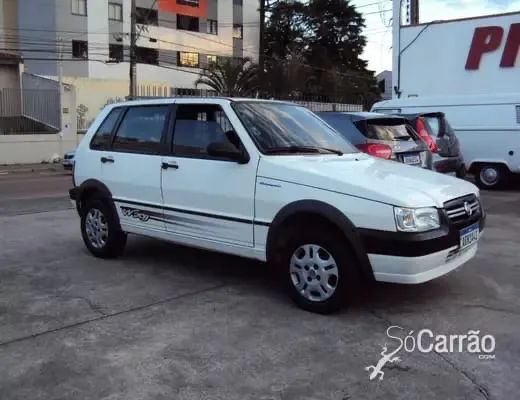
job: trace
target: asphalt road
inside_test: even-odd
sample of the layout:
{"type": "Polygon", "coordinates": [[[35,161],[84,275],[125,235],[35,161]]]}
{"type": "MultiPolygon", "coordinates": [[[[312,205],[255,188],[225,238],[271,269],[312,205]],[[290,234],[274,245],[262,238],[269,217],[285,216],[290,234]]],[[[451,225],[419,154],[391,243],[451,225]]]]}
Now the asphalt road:
{"type": "Polygon", "coordinates": [[[0,399],[241,399],[504,399],[517,398],[520,388],[520,260],[518,256],[520,221],[520,191],[484,193],[483,198],[488,214],[488,223],[476,257],[462,268],[433,282],[416,286],[377,284],[364,287],[358,301],[344,312],[329,316],[314,315],[293,307],[264,265],[244,259],[190,249],[150,239],[131,237],[124,257],[109,261],[95,259],[88,254],[80,238],[79,221],[66,196],[71,177],[60,174],[0,176],[0,399]],[[430,328],[434,334],[467,334],[471,329],[495,336],[494,359],[484,360],[468,352],[441,353],[399,352],[400,361],[384,365],[384,379],[371,381],[365,367],[377,364],[385,342],[390,353],[397,345],[384,334],[390,325],[400,325],[407,332],[430,328]]]}

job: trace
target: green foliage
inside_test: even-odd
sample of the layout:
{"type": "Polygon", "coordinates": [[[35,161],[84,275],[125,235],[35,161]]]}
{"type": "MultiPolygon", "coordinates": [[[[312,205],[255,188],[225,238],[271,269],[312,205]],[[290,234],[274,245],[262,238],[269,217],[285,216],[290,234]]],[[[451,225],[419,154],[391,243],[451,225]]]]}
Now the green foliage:
{"type": "Polygon", "coordinates": [[[242,59],[229,59],[219,60],[216,64],[212,64],[209,68],[202,71],[198,80],[195,82],[196,86],[204,85],[216,91],[218,95],[229,96],[250,96],[254,95],[258,88],[258,65],[252,63],[250,59],[246,58],[242,59]]]}
{"type": "Polygon", "coordinates": [[[270,16],[266,26],[265,37],[265,63],[266,71],[263,81],[263,89],[272,94],[316,95],[325,96],[330,99],[354,102],[371,102],[378,98],[379,90],[372,71],[367,70],[367,63],[360,58],[366,43],[366,39],[361,32],[364,26],[364,18],[347,0],[311,0],[307,3],[280,1],[270,9],[270,16]]]}

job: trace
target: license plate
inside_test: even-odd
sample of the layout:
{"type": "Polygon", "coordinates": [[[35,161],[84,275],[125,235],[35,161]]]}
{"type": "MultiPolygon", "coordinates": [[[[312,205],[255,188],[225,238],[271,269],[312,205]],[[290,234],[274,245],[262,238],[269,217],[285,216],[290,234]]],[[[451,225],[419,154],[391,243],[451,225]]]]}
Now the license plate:
{"type": "Polygon", "coordinates": [[[460,249],[463,249],[468,247],[474,243],[478,241],[479,235],[479,225],[480,224],[476,223],[465,228],[460,231],[460,249]]]}
{"type": "Polygon", "coordinates": [[[421,162],[420,156],[417,154],[413,154],[411,155],[404,155],[403,158],[403,163],[413,165],[420,164],[421,162]]]}

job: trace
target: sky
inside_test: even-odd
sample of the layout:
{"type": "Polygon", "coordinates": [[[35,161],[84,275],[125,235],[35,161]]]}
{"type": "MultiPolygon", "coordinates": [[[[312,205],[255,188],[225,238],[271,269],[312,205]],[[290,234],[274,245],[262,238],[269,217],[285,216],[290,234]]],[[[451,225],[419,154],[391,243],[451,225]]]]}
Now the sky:
{"type": "MultiPolygon", "coordinates": [[[[392,31],[391,27],[392,7],[392,0],[350,0],[351,4],[357,6],[359,11],[365,15],[366,23],[365,34],[367,38],[367,44],[363,56],[368,62],[368,68],[378,73],[384,70],[392,70],[392,31]]],[[[516,11],[520,11],[520,0],[420,0],[420,23],[429,22],[435,20],[446,20],[516,11]]]]}

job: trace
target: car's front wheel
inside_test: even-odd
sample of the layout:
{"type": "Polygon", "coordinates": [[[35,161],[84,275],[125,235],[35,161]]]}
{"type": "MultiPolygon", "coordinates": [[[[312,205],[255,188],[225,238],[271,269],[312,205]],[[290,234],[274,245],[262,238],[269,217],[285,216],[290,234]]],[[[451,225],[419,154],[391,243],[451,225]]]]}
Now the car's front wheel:
{"type": "Polygon", "coordinates": [[[126,244],[126,234],[121,231],[117,220],[118,216],[106,202],[100,199],[95,199],[87,202],[81,213],[81,230],[83,239],[86,246],[94,256],[102,258],[110,258],[119,256],[123,251],[126,244]]]}
{"type": "Polygon", "coordinates": [[[288,291],[290,296],[299,307],[312,312],[323,313],[329,313],[337,310],[344,305],[349,296],[356,288],[359,282],[357,275],[357,263],[350,250],[348,244],[320,229],[317,233],[303,231],[293,237],[284,251],[283,262],[285,266],[288,291]]]}

